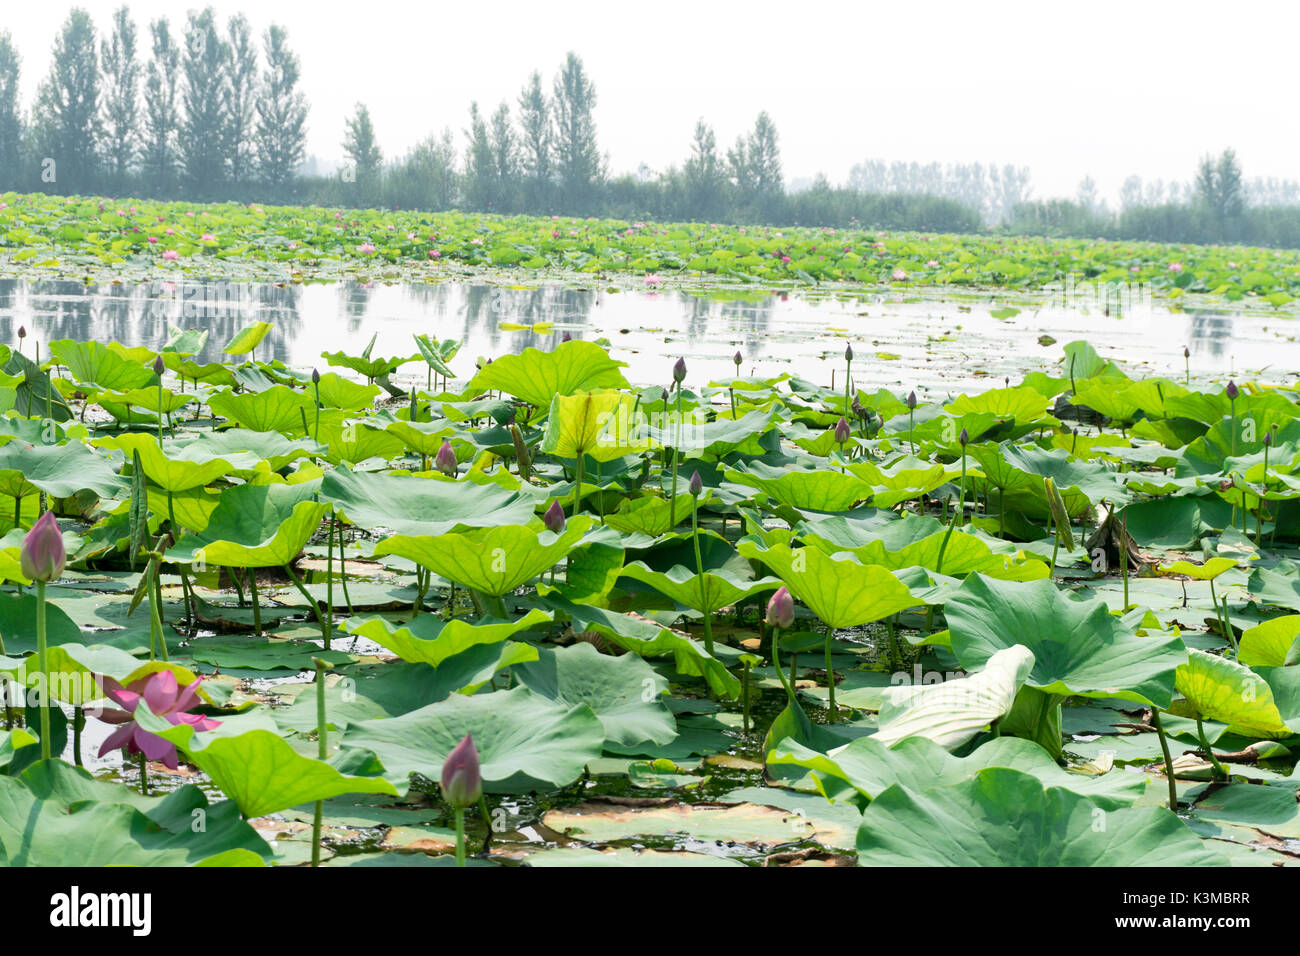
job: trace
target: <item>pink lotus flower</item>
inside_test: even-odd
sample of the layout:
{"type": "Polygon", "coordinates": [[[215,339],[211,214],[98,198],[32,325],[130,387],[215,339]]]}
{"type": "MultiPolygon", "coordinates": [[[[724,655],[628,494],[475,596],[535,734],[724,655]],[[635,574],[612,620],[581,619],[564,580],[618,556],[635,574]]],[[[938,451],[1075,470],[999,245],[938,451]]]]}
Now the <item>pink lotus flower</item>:
{"type": "Polygon", "coordinates": [[[786,255],[781,256],[781,261],[783,264],[787,264],[791,262],[791,257],[786,255]]]}
{"type": "Polygon", "coordinates": [[[891,279],[896,282],[907,281],[908,275],[906,271],[900,268],[895,268],[891,274],[891,279]]]}
{"type": "Polygon", "coordinates": [[[433,249],[428,252],[429,258],[433,259],[437,259],[441,257],[441,250],[433,249]]]}
{"type": "Polygon", "coordinates": [[[162,258],[167,261],[175,261],[179,259],[179,253],[175,250],[168,249],[163,252],[162,258]]]}
{"type": "Polygon", "coordinates": [[[175,235],[175,228],[169,227],[165,229],[164,234],[170,236],[175,235]]]}
{"type": "Polygon", "coordinates": [[[1169,271],[1176,273],[1183,271],[1183,267],[1181,263],[1176,262],[1170,263],[1168,267],[1169,271]]]}
{"type": "Polygon", "coordinates": [[[147,240],[149,244],[155,244],[159,241],[157,237],[153,236],[149,236],[147,240]]]}
{"type": "Polygon", "coordinates": [[[794,606],[793,599],[787,587],[783,585],[770,598],[766,611],[766,621],[769,627],[790,628],[794,620],[794,606]]]}
{"type": "Polygon", "coordinates": [[[45,511],[24,538],[20,550],[20,568],[23,576],[33,581],[49,581],[57,579],[63,570],[66,558],[62,534],[52,511],[45,511]]]}
{"type": "Polygon", "coordinates": [[[939,264],[937,260],[932,259],[928,260],[926,264],[928,268],[936,268],[939,264]]]}
{"type": "Polygon", "coordinates": [[[135,681],[125,687],[112,678],[104,677],[102,683],[105,695],[124,709],[106,709],[100,717],[105,722],[122,725],[107,738],[99,750],[99,757],[117,749],[123,749],[127,755],[144,754],[147,760],[159,761],[172,770],[178,769],[177,751],[174,745],[157,735],[144,730],[135,723],[134,715],[142,698],[150,712],[174,725],[189,724],[197,731],[207,731],[219,726],[221,722],[205,716],[188,713],[188,709],[200,703],[197,693],[202,677],[181,688],[173,671],[160,671],[135,681]]]}
{"type": "Polygon", "coordinates": [[[644,276],[644,282],[647,286],[658,287],[662,282],[662,278],[656,274],[651,273],[644,276]]]}
{"type": "Polygon", "coordinates": [[[373,254],[376,250],[376,246],[369,242],[364,242],[358,247],[358,251],[362,254],[373,254]]]}
{"type": "Polygon", "coordinates": [[[1136,265],[1130,267],[1130,273],[1136,274],[1140,272],[1140,267],[1136,265]]]}

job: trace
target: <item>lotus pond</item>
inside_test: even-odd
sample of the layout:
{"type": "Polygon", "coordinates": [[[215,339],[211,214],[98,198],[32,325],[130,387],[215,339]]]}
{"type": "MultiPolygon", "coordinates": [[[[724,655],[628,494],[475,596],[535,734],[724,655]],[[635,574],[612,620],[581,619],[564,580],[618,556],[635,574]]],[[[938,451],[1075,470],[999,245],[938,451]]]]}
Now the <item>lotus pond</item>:
{"type": "MultiPolygon", "coordinates": [[[[125,275],[69,279],[62,263],[11,256],[0,290],[0,407],[0,638],[7,697],[0,757],[0,850],[8,864],[453,865],[462,821],[471,865],[1294,865],[1300,856],[1295,750],[1300,744],[1300,361],[1286,301],[1252,301],[1222,289],[1079,297],[1047,288],[736,283],[684,273],[668,281],[556,271],[531,276],[475,262],[442,276],[388,275],[309,273],[269,283],[247,264],[172,276],[113,247],[125,275]],[[482,797],[448,780],[472,739],[482,797]]],[[[1222,251],[1153,247],[1153,261],[1206,262],[1222,251]]],[[[65,214],[52,200],[15,208],[65,214]]],[[[78,254],[105,230],[82,228],[78,254]]]]}

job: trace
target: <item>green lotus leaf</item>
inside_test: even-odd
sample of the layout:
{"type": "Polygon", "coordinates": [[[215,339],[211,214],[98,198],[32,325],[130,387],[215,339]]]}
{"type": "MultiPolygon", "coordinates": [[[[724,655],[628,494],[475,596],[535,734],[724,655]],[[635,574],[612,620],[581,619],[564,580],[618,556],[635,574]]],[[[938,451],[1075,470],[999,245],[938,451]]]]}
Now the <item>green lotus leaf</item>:
{"type": "Polygon", "coordinates": [[[830,555],[814,546],[794,550],[784,543],[765,548],[752,539],[742,539],[737,546],[740,554],[749,559],[761,561],[781,578],[794,596],[806,605],[824,623],[835,629],[858,626],[880,620],[921,603],[901,581],[887,569],[876,565],[863,565],[850,555],[830,555]]]}
{"type": "Polygon", "coordinates": [[[277,432],[262,432],[241,428],[230,428],[219,431],[204,432],[186,445],[185,455],[197,461],[203,453],[226,458],[242,472],[248,455],[260,459],[259,465],[271,471],[279,471],[294,461],[323,454],[324,449],[308,438],[291,439],[277,432]]]}
{"type": "Polygon", "coordinates": [[[1247,666],[1192,648],[1186,662],[1177,668],[1177,689],[1198,716],[1228,724],[1230,732],[1252,737],[1281,739],[1291,736],[1292,732],[1280,713],[1269,684],[1247,666]]]}
{"type": "Polygon", "coordinates": [[[332,463],[347,462],[354,465],[371,458],[391,459],[400,455],[405,451],[406,446],[402,438],[388,431],[363,423],[353,423],[343,424],[322,422],[318,429],[311,425],[310,434],[328,447],[328,458],[332,463]]]}
{"type": "Polygon", "coordinates": [[[378,385],[356,383],[334,372],[330,372],[320,376],[317,393],[315,385],[308,387],[308,394],[314,399],[318,393],[322,406],[328,408],[342,409],[346,411],[357,411],[371,408],[374,398],[382,391],[378,385]]]}
{"type": "Polygon", "coordinates": [[[395,420],[386,424],[385,429],[400,438],[407,448],[413,453],[429,457],[436,455],[443,442],[456,433],[457,429],[455,425],[446,419],[441,418],[431,422],[411,422],[400,420],[395,420]]]}
{"type": "Polygon", "coordinates": [[[190,356],[202,352],[209,338],[210,330],[189,329],[183,330],[168,323],[167,330],[168,337],[163,349],[164,356],[168,353],[172,353],[178,356],[190,356]]]}
{"type": "MultiPolygon", "coordinates": [[[[730,409],[719,412],[716,420],[710,422],[692,421],[686,411],[681,431],[680,452],[690,457],[698,457],[710,461],[719,461],[730,455],[758,455],[777,450],[777,437],[771,430],[775,415],[775,409],[750,411],[736,420],[729,419],[730,409]]],[[[638,432],[642,442],[636,447],[652,449],[675,446],[679,441],[675,422],[661,427],[647,425],[638,432]]],[[[669,405],[670,415],[676,410],[669,405]]]]}
{"type": "Polygon", "coordinates": [[[526,583],[557,564],[593,525],[591,517],[580,515],[568,520],[566,529],[558,535],[543,529],[539,520],[527,525],[514,524],[472,529],[465,532],[415,536],[395,535],[378,542],[374,552],[376,556],[395,554],[409,559],[448,580],[491,596],[501,596],[526,583]]]}
{"type": "Polygon", "coordinates": [[[1034,655],[1034,665],[1026,680],[1027,685],[1054,695],[1122,698],[1167,709],[1173,698],[1175,670],[1186,660],[1182,640],[1162,635],[1138,636],[1110,613],[1104,600],[1079,601],[1067,597],[1048,580],[1017,583],[971,575],[944,607],[954,654],[962,667],[969,671],[979,670],[998,650],[1023,643],[1034,655]]]}
{"type": "Polygon", "coordinates": [[[1034,654],[1018,643],[993,654],[979,673],[938,683],[894,686],[885,689],[879,715],[880,726],[875,738],[887,746],[908,737],[917,736],[927,738],[948,749],[959,747],[1009,712],[1034,663],[1034,654]]]}
{"type": "Polygon", "coordinates": [[[110,498],[122,491],[123,483],[107,458],[81,442],[74,441],[64,445],[31,445],[15,440],[0,447],[0,494],[18,498],[35,494],[38,489],[53,497],[70,497],[83,490],[90,491],[103,498],[110,498]]]}
{"type": "Polygon", "coordinates": [[[607,742],[625,747],[646,743],[667,744],[678,736],[675,719],[661,697],[668,689],[668,682],[636,655],[613,656],[601,653],[589,643],[578,643],[566,648],[541,650],[537,660],[517,667],[515,672],[522,684],[536,694],[568,706],[588,705],[603,725],[607,742]]]}
{"type": "Polygon", "coordinates": [[[168,553],[168,560],[187,562],[199,561],[222,567],[272,567],[290,564],[316,531],[329,506],[314,500],[320,483],[314,481],[298,484],[242,485],[226,490],[202,532],[184,535],[168,553]]]}
{"type": "Polygon", "coordinates": [[[901,502],[916,499],[936,489],[949,480],[949,469],[941,464],[934,464],[908,456],[885,469],[870,461],[854,462],[847,469],[873,487],[872,503],[877,507],[890,508],[901,502]]]}
{"type": "MultiPolygon", "coordinates": [[[[73,641],[52,646],[47,649],[47,684],[51,698],[71,705],[86,706],[102,698],[100,678],[107,676],[114,679],[124,686],[155,672],[172,671],[181,687],[193,683],[197,675],[180,662],[143,661],[118,648],[101,645],[86,645],[73,641]]],[[[39,672],[36,657],[32,655],[21,659],[0,656],[0,674],[24,686],[33,686],[38,679],[39,672]]],[[[66,614],[54,605],[47,605],[47,616],[56,611],[66,621],[66,614]]],[[[206,697],[206,693],[200,684],[199,694],[206,697]]],[[[52,625],[47,619],[47,630],[52,625]]],[[[6,640],[7,650],[11,642],[6,640]]]]}
{"type": "Polygon", "coordinates": [[[96,439],[93,444],[103,448],[119,450],[130,460],[135,452],[139,453],[146,477],[163,490],[175,493],[204,487],[234,471],[255,468],[259,459],[255,456],[244,451],[224,456],[212,453],[216,450],[200,439],[184,443],[166,442],[160,449],[156,437],[141,433],[125,433],[120,435],[96,439]]]}
{"type": "Polygon", "coordinates": [[[825,470],[792,470],[755,461],[740,468],[725,468],[725,475],[728,480],[759,489],[778,502],[798,509],[831,512],[845,511],[853,507],[855,503],[869,499],[873,493],[872,487],[854,474],[825,470]]]}
{"type": "Polygon", "coordinates": [[[971,413],[991,413],[1001,419],[1013,419],[1017,425],[1036,422],[1046,417],[1048,403],[1042,394],[1031,387],[1019,386],[1007,388],[994,389],[972,396],[962,394],[944,407],[953,416],[960,416],[971,413]]]}
{"type": "Polygon", "coordinates": [[[381,617],[353,618],[344,622],[343,627],[348,633],[364,637],[381,645],[406,661],[424,663],[437,668],[444,661],[476,645],[501,643],[521,631],[534,629],[539,625],[552,620],[553,615],[539,609],[533,609],[521,618],[511,621],[498,621],[487,619],[473,623],[457,618],[446,620],[432,614],[420,614],[408,622],[397,624],[381,617]]]}
{"type": "Polygon", "coordinates": [[[1204,564],[1198,565],[1185,560],[1178,560],[1167,566],[1159,567],[1159,573],[1185,575],[1198,580],[1210,580],[1237,566],[1238,560],[1225,557],[1214,557],[1206,560],[1204,564]]]}
{"type": "Polygon", "coordinates": [[[422,357],[431,368],[448,379],[455,379],[455,374],[450,368],[449,363],[459,350],[461,343],[456,340],[443,340],[439,342],[432,341],[426,333],[412,335],[415,341],[422,357]]]}
{"type": "Polygon", "coordinates": [[[519,793],[565,787],[581,776],[588,762],[599,756],[606,735],[603,725],[587,705],[571,706],[537,695],[522,685],[511,690],[472,696],[457,695],[398,717],[353,723],[343,735],[343,747],[370,750],[383,762],[387,776],[405,792],[411,772],[433,780],[440,779],[443,761],[468,733],[478,751],[484,790],[491,793],[519,793]]]}
{"type": "Polygon", "coordinates": [[[541,451],[563,458],[575,459],[581,454],[602,462],[623,457],[633,451],[632,425],[629,420],[634,404],[632,396],[614,389],[600,389],[569,394],[555,394],[551,401],[547,425],[541,444],[541,451]]]}
{"type": "MultiPolygon", "coordinates": [[[[7,654],[21,654],[36,650],[36,629],[35,625],[37,597],[34,592],[24,593],[0,592],[0,636],[7,654]]],[[[78,643],[84,636],[76,624],[58,604],[54,599],[46,603],[47,644],[67,644],[78,643]]],[[[57,596],[55,591],[50,597],[57,596]]]]}
{"type": "Polygon", "coordinates": [[[161,412],[170,415],[182,408],[197,401],[197,397],[192,393],[175,392],[171,390],[147,387],[127,390],[119,393],[100,393],[95,397],[98,402],[101,396],[128,406],[142,408],[156,413],[161,412]]]}
{"type": "Polygon", "coordinates": [[[504,355],[482,368],[469,384],[466,392],[476,394],[490,390],[502,391],[540,408],[549,408],[554,396],[606,388],[625,388],[630,387],[619,369],[626,364],[611,359],[604,347],[578,338],[558,345],[553,351],[545,352],[529,347],[521,353],[504,355]]]}
{"type": "Polygon", "coordinates": [[[723,662],[710,656],[701,644],[683,633],[672,630],[645,618],[572,602],[554,590],[543,587],[539,588],[542,604],[569,617],[576,632],[595,632],[606,640],[642,658],[672,655],[677,673],[703,677],[713,694],[733,699],[740,694],[740,683],[727,669],[723,662]]]}
{"type": "Polygon", "coordinates": [[[1195,835],[1176,815],[1163,806],[1106,810],[1086,797],[1060,787],[1045,787],[1036,777],[1015,769],[995,767],[981,770],[964,782],[919,793],[898,785],[890,786],[870,803],[863,816],[857,839],[859,864],[870,866],[1228,866],[1228,858],[1195,835]]]}
{"type": "Polygon", "coordinates": [[[429,478],[378,475],[339,467],[326,472],[320,487],[320,500],[335,503],[348,522],[369,529],[383,528],[409,535],[436,535],[457,530],[501,524],[524,524],[533,517],[536,509],[531,499],[517,492],[508,491],[495,484],[475,484],[465,481],[447,481],[429,478]]]}
{"type": "Polygon", "coordinates": [[[681,605],[700,611],[714,611],[734,605],[740,601],[755,594],[776,590],[782,583],[779,578],[767,577],[756,580],[746,580],[724,569],[707,569],[702,576],[692,568],[677,564],[665,571],[652,570],[643,560],[624,566],[619,575],[643,582],[681,605]]]}
{"type": "Polygon", "coordinates": [[[236,393],[230,390],[218,392],[209,398],[208,403],[214,415],[221,416],[242,427],[254,431],[272,431],[296,435],[302,435],[304,413],[309,424],[314,422],[314,400],[308,395],[284,385],[274,385],[259,392],[236,393]]]}
{"type": "Polygon", "coordinates": [[[1244,631],[1241,637],[1238,662],[1248,666],[1279,667],[1300,664],[1300,615],[1293,614],[1272,619],[1244,631]]]}
{"type": "Polygon", "coordinates": [[[1088,798],[1107,811],[1131,805],[1145,794],[1147,782],[1142,775],[1117,771],[1100,775],[1067,772],[1036,743],[1014,737],[997,737],[986,742],[966,756],[956,757],[938,743],[921,736],[906,737],[890,745],[874,735],[859,738],[826,754],[797,744],[781,745],[768,758],[768,767],[799,767],[810,771],[821,793],[834,801],[853,793],[870,801],[894,784],[918,793],[936,787],[949,787],[971,778],[979,771],[992,767],[1008,768],[1032,775],[1045,787],[1059,787],[1088,798]]]}
{"type": "Polygon", "coordinates": [[[227,354],[236,356],[247,354],[253,351],[273,328],[273,324],[263,321],[257,321],[240,330],[226,345],[222,351],[227,354]]]}
{"type": "Polygon", "coordinates": [[[53,760],[30,765],[18,777],[0,776],[0,853],[8,866],[77,867],[130,866],[179,866],[218,862],[227,865],[257,865],[271,857],[271,848],[241,817],[233,802],[210,803],[198,786],[186,785],[161,797],[143,797],[121,784],[98,781],[81,769],[53,760]],[[196,819],[203,820],[203,827],[193,826],[196,819]]]}
{"type": "MultiPolygon", "coordinates": [[[[226,718],[218,728],[198,735],[191,724],[173,724],[150,713],[143,699],[134,713],[138,726],[173,743],[188,759],[205,772],[246,818],[259,817],[295,806],[348,793],[399,794],[386,778],[345,773],[329,762],[300,755],[276,730],[268,717],[256,714],[238,718],[226,718]]],[[[343,754],[339,762],[345,762],[348,755],[343,754]]]]}
{"type": "MultiPolygon", "coordinates": [[[[651,495],[625,500],[616,511],[605,516],[606,525],[619,531],[631,534],[645,534],[656,538],[672,530],[676,525],[691,516],[692,496],[683,492],[671,502],[665,497],[651,495]]],[[[712,492],[707,490],[699,497],[702,505],[712,497],[712,492]]]]}
{"type": "Polygon", "coordinates": [[[105,389],[121,391],[142,387],[156,381],[156,376],[148,366],[137,361],[131,361],[98,341],[77,342],[71,339],[61,339],[48,342],[48,349],[57,364],[67,367],[77,382],[86,385],[97,385],[105,389]]]}
{"type": "Polygon", "coordinates": [[[1046,451],[1032,445],[1022,446],[1005,442],[999,445],[985,444],[968,446],[968,455],[975,461],[988,484],[998,492],[999,500],[1009,509],[1021,510],[1034,516],[1046,517],[1050,512],[1050,502],[1042,480],[1050,476],[1071,517],[1077,516],[1091,505],[1104,499],[1122,506],[1134,497],[1117,470],[1110,463],[1073,460],[1065,449],[1046,451]]]}

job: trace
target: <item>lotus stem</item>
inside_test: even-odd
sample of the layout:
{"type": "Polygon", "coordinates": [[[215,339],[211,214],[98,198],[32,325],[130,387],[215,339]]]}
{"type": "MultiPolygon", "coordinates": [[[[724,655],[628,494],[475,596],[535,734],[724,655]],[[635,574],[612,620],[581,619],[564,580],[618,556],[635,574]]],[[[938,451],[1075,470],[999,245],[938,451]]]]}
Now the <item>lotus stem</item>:
{"type": "MultiPolygon", "coordinates": [[[[698,507],[698,497],[693,496],[691,512],[692,524],[692,541],[697,570],[697,574],[704,580],[704,572],[699,544],[699,534],[697,513],[698,507]]],[[[702,608],[703,615],[706,653],[713,657],[713,640],[711,628],[711,610],[705,600],[706,607],[702,608]]],[[[706,585],[702,590],[702,594],[707,594],[708,589],[706,585]]]]}
{"type": "Polygon", "coordinates": [[[330,624],[328,620],[332,615],[332,608],[323,614],[319,605],[307,589],[301,578],[291,565],[287,564],[283,566],[296,587],[308,603],[321,628],[326,650],[330,650],[330,624]]]}
{"type": "Polygon", "coordinates": [[[146,797],[149,793],[147,770],[147,763],[145,755],[142,751],[138,756],[138,764],[140,776],[140,793],[146,797]]]}
{"type": "Polygon", "coordinates": [[[772,627],[772,659],[774,668],[781,683],[786,692],[789,702],[793,703],[795,699],[794,691],[783,670],[779,658],[779,641],[781,628],[777,627],[772,627]]]}
{"type": "Polygon", "coordinates": [[[342,524],[335,515],[332,519],[337,530],[339,547],[340,579],[349,615],[353,615],[354,613],[347,582],[345,550],[345,542],[342,524]]]}
{"type": "Polygon", "coordinates": [[[1205,735],[1202,718],[1198,715],[1196,719],[1198,737],[1208,759],[1215,771],[1225,782],[1231,779],[1229,771],[1223,766],[1215,755],[1205,735]]]}
{"type": "Polygon", "coordinates": [[[465,830],[464,819],[465,813],[464,808],[460,806],[454,807],[456,834],[456,867],[465,867],[465,830]]]}
{"type": "Polygon", "coordinates": [[[681,438],[682,415],[681,408],[682,401],[681,396],[681,383],[676,384],[676,435],[674,445],[672,449],[672,479],[671,492],[669,497],[671,529],[676,527],[676,505],[678,470],[678,461],[681,438]]]}
{"type": "Polygon", "coordinates": [[[1126,613],[1130,606],[1129,595],[1128,550],[1127,522],[1125,517],[1121,523],[1121,531],[1120,554],[1123,583],[1124,609],[1126,613]]]}
{"type": "Polygon", "coordinates": [[[85,724],[84,707],[76,706],[73,713],[73,752],[75,766],[82,767],[83,763],[81,748],[82,735],[85,724]]]}
{"type": "Polygon", "coordinates": [[[579,510],[582,493],[582,488],[585,478],[585,453],[579,449],[577,457],[577,476],[574,488],[574,495],[571,507],[571,518],[576,517],[579,510]]]}
{"type": "MultiPolygon", "coordinates": [[[[324,674],[326,667],[326,662],[316,657],[314,661],[315,667],[317,731],[318,737],[318,759],[325,761],[328,755],[327,736],[326,704],[324,674]]],[[[321,848],[321,837],[323,817],[323,800],[317,800],[314,805],[312,840],[312,867],[320,866],[321,848]]]]}
{"type": "Polygon", "coordinates": [[[828,703],[828,720],[833,723],[837,721],[837,710],[835,696],[836,684],[832,661],[832,647],[833,629],[829,621],[825,626],[824,655],[829,694],[828,703]]]}
{"type": "Polygon", "coordinates": [[[37,635],[38,667],[40,678],[39,716],[41,756],[42,760],[50,760],[50,741],[49,688],[47,665],[47,641],[45,603],[46,599],[46,582],[38,578],[36,582],[37,590],[36,623],[37,635]]]}
{"type": "Polygon", "coordinates": [[[263,636],[263,631],[260,611],[259,596],[254,568],[247,568],[250,596],[252,606],[254,623],[254,635],[259,638],[263,636]]]}
{"type": "Polygon", "coordinates": [[[742,697],[743,719],[743,733],[748,734],[750,730],[750,663],[748,659],[744,659],[742,666],[742,697]]]}
{"type": "Polygon", "coordinates": [[[1152,724],[1157,732],[1165,763],[1165,774],[1167,778],[1169,797],[1169,810],[1176,812],[1178,806],[1177,793],[1174,774],[1173,762],[1169,748],[1167,738],[1159,714],[1159,708],[1152,705],[1152,724]]]}

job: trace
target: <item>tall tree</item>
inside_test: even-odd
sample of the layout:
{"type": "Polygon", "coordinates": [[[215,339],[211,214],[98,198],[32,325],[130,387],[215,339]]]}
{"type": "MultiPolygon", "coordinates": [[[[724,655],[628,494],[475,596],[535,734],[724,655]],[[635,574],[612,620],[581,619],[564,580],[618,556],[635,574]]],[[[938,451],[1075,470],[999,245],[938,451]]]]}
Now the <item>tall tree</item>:
{"type": "Polygon", "coordinates": [[[585,213],[594,207],[596,191],[603,177],[602,163],[598,150],[593,114],[596,98],[595,84],[588,78],[580,58],[571,51],[554,83],[554,109],[556,121],[558,170],[566,212],[585,213]]]}
{"type": "Polygon", "coordinates": [[[515,209],[519,180],[518,148],[508,105],[502,101],[492,116],[489,135],[496,178],[497,193],[496,202],[498,211],[507,212],[515,209]]]}
{"type": "Polygon", "coordinates": [[[231,96],[227,66],[230,55],[229,48],[218,33],[215,12],[209,7],[200,12],[191,11],[188,16],[183,63],[185,82],[183,101],[185,117],[179,139],[179,152],[188,187],[195,198],[205,198],[219,192],[225,180],[225,154],[229,124],[231,96]]]}
{"type": "Polygon", "coordinates": [[[165,193],[172,186],[177,164],[177,148],[176,139],[180,123],[179,112],[180,49],[171,36],[168,20],[161,18],[151,23],[152,49],[144,86],[144,131],[141,155],[141,165],[147,181],[160,193],[165,193]]]}
{"type": "Polygon", "coordinates": [[[1234,218],[1240,215],[1244,207],[1241,168],[1232,149],[1225,149],[1221,155],[1216,166],[1219,213],[1220,217],[1225,219],[1234,218]]]}
{"type": "Polygon", "coordinates": [[[114,13],[112,33],[101,45],[101,61],[104,81],[103,120],[105,133],[104,156],[113,184],[120,188],[137,158],[140,140],[138,131],[140,62],[137,57],[136,26],[127,7],[123,6],[114,13]]]}
{"type": "Polygon", "coordinates": [[[747,158],[757,210],[762,218],[769,219],[775,215],[784,194],[784,185],[776,126],[766,112],[761,112],[757,118],[747,144],[747,158]]]}
{"type": "Polygon", "coordinates": [[[262,177],[268,184],[278,188],[288,183],[305,154],[307,106],[304,95],[296,88],[300,77],[300,65],[297,56],[290,51],[287,44],[287,29],[274,25],[267,30],[264,40],[267,68],[257,109],[256,135],[259,165],[262,177]]]}
{"type": "Polygon", "coordinates": [[[469,208],[480,211],[493,211],[496,203],[498,190],[495,159],[486,123],[482,116],[475,101],[470,106],[470,126],[465,132],[468,143],[465,161],[466,198],[469,208]]]}
{"type": "Polygon", "coordinates": [[[713,129],[700,118],[695,127],[690,156],[685,163],[684,171],[686,186],[687,216],[694,219],[711,220],[721,217],[726,179],[717,150],[716,138],[713,129]]]}
{"type": "Polygon", "coordinates": [[[382,161],[382,157],[369,111],[365,105],[357,102],[353,116],[346,121],[343,148],[352,166],[359,196],[364,201],[372,201],[377,191],[382,161]]]}
{"type": "Polygon", "coordinates": [[[228,158],[230,179],[237,184],[247,183],[252,177],[254,161],[253,136],[256,103],[258,94],[257,51],[251,28],[246,18],[241,13],[230,18],[227,31],[230,55],[227,62],[229,99],[226,134],[226,154],[228,158]]]}
{"type": "Polygon", "coordinates": [[[526,208],[532,212],[548,212],[553,173],[554,126],[551,109],[543,91],[540,72],[534,71],[520,95],[518,103],[521,132],[519,147],[526,208]]]}
{"type": "Polygon", "coordinates": [[[0,189],[18,188],[26,177],[20,178],[20,165],[22,158],[22,123],[19,106],[18,89],[21,60],[8,32],[0,32],[0,189]]]}
{"type": "Polygon", "coordinates": [[[99,98],[99,73],[94,25],[85,9],[73,8],[54,45],[51,69],[37,95],[37,113],[42,117],[43,166],[42,181],[57,183],[56,188],[64,192],[88,191],[96,184],[98,173],[97,145],[100,129],[98,106],[99,98]]]}

